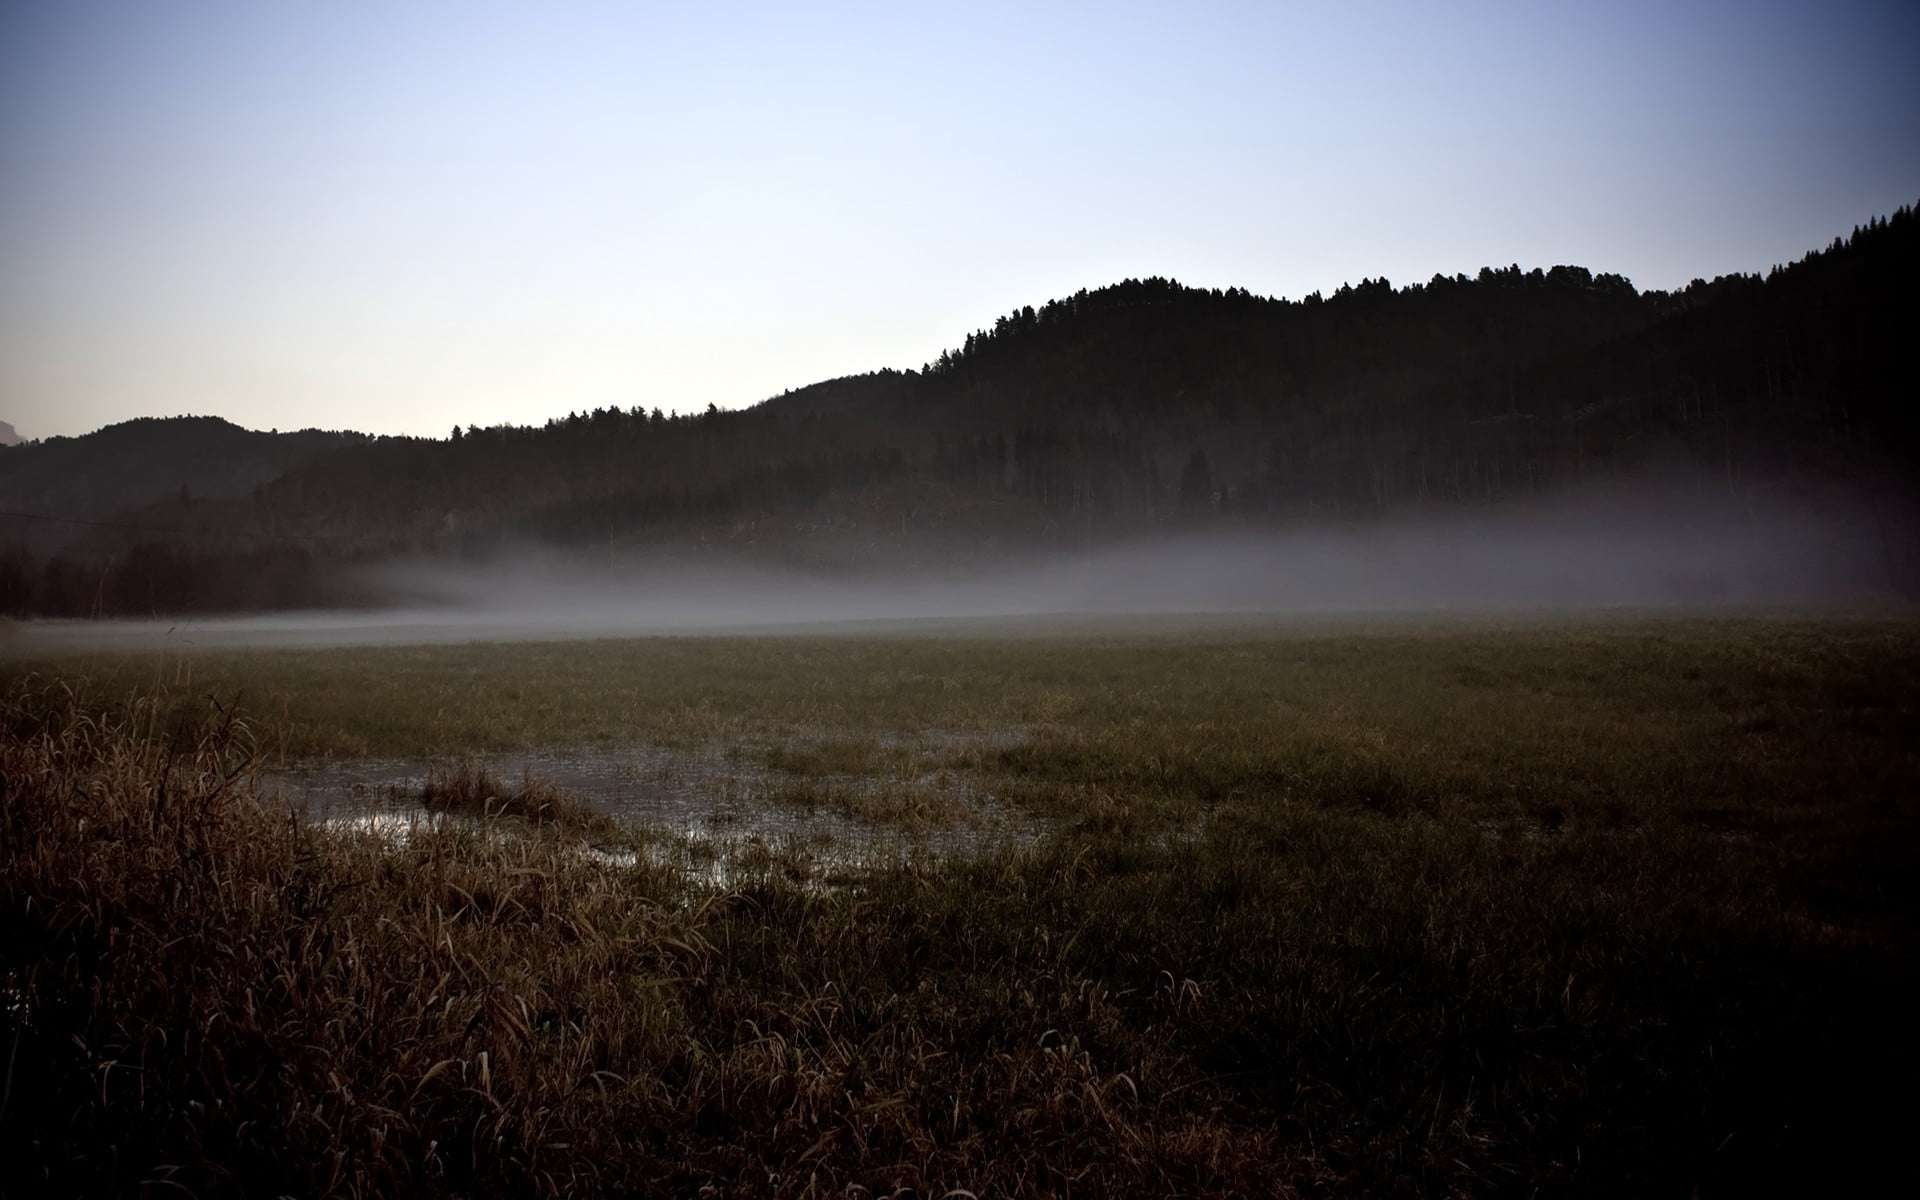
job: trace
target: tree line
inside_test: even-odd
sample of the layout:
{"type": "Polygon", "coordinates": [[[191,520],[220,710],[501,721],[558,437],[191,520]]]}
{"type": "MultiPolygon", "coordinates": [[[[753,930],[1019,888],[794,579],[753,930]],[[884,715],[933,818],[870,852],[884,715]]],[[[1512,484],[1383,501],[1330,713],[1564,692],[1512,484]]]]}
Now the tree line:
{"type": "MultiPolygon", "coordinates": [[[[202,611],[352,602],[342,565],[391,558],[482,555],[524,539],[575,548],[595,561],[667,546],[900,555],[911,562],[988,545],[1056,545],[1193,525],[1355,518],[1419,507],[1517,504],[1573,483],[1675,471],[1721,497],[1872,482],[1910,492],[1917,438],[1910,341],[1920,225],[1908,206],[1790,264],[1659,293],[1583,267],[1493,268],[1401,286],[1375,278],[1293,301],[1139,278],[1008,312],[917,370],[872,372],[794,389],[745,410],[673,414],[640,405],[571,413],[537,426],[463,427],[445,439],[310,437],[282,461],[267,434],[164,423],[115,432],[115,445],[174,441],[248,449],[255,473],[159,475],[209,461],[209,453],[154,452],[141,459],[146,500],[113,510],[124,525],[171,530],[165,537],[101,528],[52,544],[20,534],[0,562],[0,611],[67,615],[202,611]]],[[[74,439],[53,467],[46,446],[0,450],[13,479],[70,479],[87,458],[89,439],[74,439]]]]}

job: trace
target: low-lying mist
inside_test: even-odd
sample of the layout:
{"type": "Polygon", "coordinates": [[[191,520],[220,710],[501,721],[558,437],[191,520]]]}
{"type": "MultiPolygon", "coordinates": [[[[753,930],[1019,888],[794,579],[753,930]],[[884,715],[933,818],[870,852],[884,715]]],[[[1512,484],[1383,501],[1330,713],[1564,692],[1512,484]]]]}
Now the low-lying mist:
{"type": "Polygon", "coordinates": [[[386,572],[385,585],[439,609],[552,623],[671,628],[1053,614],[1491,610],[1831,603],[1893,591],[1897,567],[1872,522],[1793,511],[1688,512],[1684,507],[1618,501],[1603,507],[1562,504],[1535,509],[1250,532],[1180,532],[1079,553],[1036,556],[966,573],[929,567],[832,572],[758,566],[736,560],[617,570],[505,560],[474,568],[400,566],[386,572]]]}
{"type": "Polygon", "coordinates": [[[717,554],[594,568],[537,547],[480,563],[413,562],[375,567],[362,583],[392,607],[180,622],[130,622],[88,626],[96,636],[166,629],[202,642],[332,644],[806,629],[881,622],[947,622],[997,618],[1201,614],[1365,614],[1853,604],[1889,599],[1908,591],[1913,571],[1908,522],[1857,504],[1817,507],[1745,500],[1706,508],[1697,496],[1640,492],[1507,509],[1227,533],[1190,530],[1083,552],[1032,556],[971,570],[935,566],[826,570],[775,567],[717,554]]]}

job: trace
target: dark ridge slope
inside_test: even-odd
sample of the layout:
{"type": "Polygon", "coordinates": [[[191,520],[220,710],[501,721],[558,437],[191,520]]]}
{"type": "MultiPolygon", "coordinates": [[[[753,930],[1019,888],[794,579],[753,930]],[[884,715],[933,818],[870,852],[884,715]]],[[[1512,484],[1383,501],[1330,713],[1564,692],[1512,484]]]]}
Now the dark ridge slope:
{"type": "Polygon", "coordinates": [[[1007,314],[917,371],[883,371],[800,387],[747,410],[671,417],[638,409],[569,414],[539,427],[475,428],[448,440],[252,434],[217,420],[129,423],[97,434],[0,451],[0,495],[23,510],[107,516],[180,534],[84,529],[51,552],[42,530],[11,530],[16,548],[0,567],[0,607],[23,612],[106,611],[202,610],[338,598],[312,586],[342,562],[401,557],[482,557],[533,542],[597,563],[724,552],[822,566],[959,564],[1031,550],[1088,547],[1168,528],[1247,527],[1531,502],[1572,486],[1644,487],[1651,479],[1717,504],[1869,495],[1888,544],[1905,544],[1917,441],[1909,350],[1920,224],[1908,207],[1786,267],[1643,295],[1624,279],[1576,267],[1491,269],[1397,288],[1375,279],[1296,302],[1184,287],[1167,279],[1131,280],[1007,314]],[[208,580],[253,577],[244,597],[208,580]]]}
{"type": "MultiPolygon", "coordinates": [[[[281,434],[246,430],[219,417],[134,418],[79,437],[55,437],[0,449],[0,510],[76,520],[109,521],[146,510],[171,519],[198,503],[242,495],[327,452],[366,441],[365,435],[311,430],[281,434]]],[[[0,517],[0,542],[52,547],[73,539],[73,526],[0,517]]]]}

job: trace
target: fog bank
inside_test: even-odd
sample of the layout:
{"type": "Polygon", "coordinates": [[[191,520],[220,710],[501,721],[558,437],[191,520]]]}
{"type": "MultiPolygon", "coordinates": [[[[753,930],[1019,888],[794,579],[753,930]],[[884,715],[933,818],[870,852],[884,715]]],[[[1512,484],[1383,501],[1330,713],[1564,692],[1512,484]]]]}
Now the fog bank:
{"type": "Polygon", "coordinates": [[[1014,617],[1212,614],[1367,614],[1851,604],[1894,598],[1912,569],[1905,525],[1869,511],[1744,504],[1705,510],[1694,497],[1640,495],[1494,511],[1263,532],[1183,533],[1079,554],[1038,557],[968,572],[939,567],[830,572],[771,567],[717,556],[620,568],[586,568],[543,551],[475,564],[413,563],[375,568],[362,583],[394,603],[387,609],[156,622],[39,623],[15,641],[83,640],[89,644],[166,636],[199,644],[340,644],[820,629],[839,624],[959,621],[1014,617]]]}

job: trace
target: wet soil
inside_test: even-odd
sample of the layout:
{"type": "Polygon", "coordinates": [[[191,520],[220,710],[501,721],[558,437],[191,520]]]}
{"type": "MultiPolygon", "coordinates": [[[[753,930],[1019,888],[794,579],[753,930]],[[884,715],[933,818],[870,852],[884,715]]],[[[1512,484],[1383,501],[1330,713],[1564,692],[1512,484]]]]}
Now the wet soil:
{"type": "MultiPolygon", "coordinates": [[[[682,858],[724,864],[763,861],[771,854],[813,863],[825,870],[850,870],[904,853],[946,855],[1038,836],[1040,823],[987,793],[969,772],[924,766],[954,739],[932,732],[907,745],[891,744],[871,772],[792,771],[775,764],[821,752],[817,742],[738,743],[674,746],[636,744],[614,748],[560,748],[473,756],[467,760],[510,788],[532,780],[560,789],[660,843],[679,844],[682,858]],[[906,819],[873,819],[874,811],[909,813],[906,819]]],[[[315,762],[262,772],[262,794],[276,796],[315,820],[401,836],[417,821],[432,820],[419,801],[430,776],[456,765],[446,760],[407,758],[315,762]]],[[[625,861],[625,851],[596,850],[610,862],[625,861]]]]}

